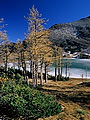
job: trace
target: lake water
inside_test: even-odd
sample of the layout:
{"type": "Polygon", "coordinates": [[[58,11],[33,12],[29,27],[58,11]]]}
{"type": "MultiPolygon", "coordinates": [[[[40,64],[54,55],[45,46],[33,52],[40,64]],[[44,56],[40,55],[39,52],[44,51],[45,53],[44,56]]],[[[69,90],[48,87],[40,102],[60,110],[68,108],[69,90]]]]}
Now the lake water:
{"type": "MultiPolygon", "coordinates": [[[[68,76],[74,78],[82,78],[82,74],[83,74],[83,78],[90,78],[90,59],[68,59],[69,62],[70,60],[70,65],[68,71],[68,76]]],[[[54,74],[54,66],[52,66],[52,67],[48,69],[50,70],[49,74],[54,76],[55,72],[54,74]]],[[[63,76],[65,76],[65,71],[66,71],[65,67],[63,67],[63,76]]]]}
{"type": "MultiPolygon", "coordinates": [[[[69,59],[67,60],[71,63],[70,64],[68,71],[68,76],[74,78],[82,78],[82,74],[83,74],[83,78],[90,78],[90,59],[69,59]]],[[[55,64],[52,65],[54,66],[49,67],[49,74],[54,76],[55,75],[54,70],[54,68],[55,64]]],[[[63,70],[63,76],[65,76],[65,73],[66,69],[64,65],[63,70]]],[[[9,66],[12,66],[12,64],[9,64],[9,66]]],[[[66,60],[65,58],[64,61],[66,60]]]]}

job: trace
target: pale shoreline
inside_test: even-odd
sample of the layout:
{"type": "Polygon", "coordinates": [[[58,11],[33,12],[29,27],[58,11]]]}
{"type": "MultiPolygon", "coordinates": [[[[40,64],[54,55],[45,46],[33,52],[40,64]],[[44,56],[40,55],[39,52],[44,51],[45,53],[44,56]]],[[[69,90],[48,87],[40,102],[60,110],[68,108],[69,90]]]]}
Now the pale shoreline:
{"type": "MultiPolygon", "coordinates": [[[[76,66],[74,65],[74,67],[69,67],[67,76],[69,76],[70,78],[81,78],[82,79],[82,74],[83,74],[83,79],[90,79],[90,59],[76,59],[76,58],[72,58],[72,59],[77,60],[74,63],[76,63],[76,66]],[[79,63],[81,63],[80,68],[78,67],[79,63]],[[82,66],[84,66],[82,67],[82,66]],[[84,68],[85,68],[85,69],[84,68]],[[87,68],[87,69],[86,69],[87,68]]],[[[54,72],[54,66],[51,66],[48,68],[49,71],[48,73],[49,75],[55,76],[55,72],[54,72]]],[[[63,69],[62,73],[63,73],[63,76],[65,76],[65,71],[66,71],[65,67],[63,69]]],[[[9,67],[13,67],[13,64],[12,63],[9,63],[9,67]]],[[[71,58],[68,58],[68,59],[71,59],[71,58]]],[[[17,68],[16,66],[15,68],[17,68]]],[[[27,69],[28,71],[29,69],[27,69]]],[[[16,65],[17,66],[17,65],[16,65]]]]}
{"type": "MultiPolygon", "coordinates": [[[[82,74],[78,75],[79,74],[74,74],[72,73],[69,77],[69,75],[66,77],[73,78],[78,78],[82,79],[82,74]],[[72,76],[72,74],[73,74],[73,75],[72,76]]],[[[83,74],[83,79],[90,79],[90,76],[87,75],[87,78],[85,74],[83,74]]],[[[49,75],[55,76],[55,75],[54,71],[50,72],[49,71],[49,75]]],[[[65,77],[65,74],[63,74],[61,75],[65,77]]]]}

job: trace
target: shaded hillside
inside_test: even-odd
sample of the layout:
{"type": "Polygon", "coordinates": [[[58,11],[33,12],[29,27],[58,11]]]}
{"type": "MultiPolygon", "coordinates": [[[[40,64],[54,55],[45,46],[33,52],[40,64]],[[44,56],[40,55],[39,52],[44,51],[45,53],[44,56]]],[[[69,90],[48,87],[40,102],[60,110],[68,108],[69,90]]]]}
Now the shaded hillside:
{"type": "Polygon", "coordinates": [[[62,24],[57,24],[53,25],[50,29],[51,32],[50,39],[54,44],[62,47],[66,50],[70,50],[74,51],[72,50],[80,51],[82,49],[87,49],[85,48],[89,47],[90,43],[90,16],[86,18],[83,18],[75,22],[62,24]]]}

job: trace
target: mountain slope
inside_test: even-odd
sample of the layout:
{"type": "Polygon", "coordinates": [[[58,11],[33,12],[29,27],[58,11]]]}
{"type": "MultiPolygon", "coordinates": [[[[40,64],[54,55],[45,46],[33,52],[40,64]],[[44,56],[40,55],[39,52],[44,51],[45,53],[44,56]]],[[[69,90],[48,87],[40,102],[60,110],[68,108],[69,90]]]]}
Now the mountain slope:
{"type": "Polygon", "coordinates": [[[81,49],[87,49],[85,48],[89,47],[90,43],[90,15],[89,17],[80,19],[80,20],[70,23],[61,24],[57,24],[53,25],[50,29],[50,39],[54,44],[62,47],[67,51],[67,50],[76,51],[81,51],[81,49]]]}

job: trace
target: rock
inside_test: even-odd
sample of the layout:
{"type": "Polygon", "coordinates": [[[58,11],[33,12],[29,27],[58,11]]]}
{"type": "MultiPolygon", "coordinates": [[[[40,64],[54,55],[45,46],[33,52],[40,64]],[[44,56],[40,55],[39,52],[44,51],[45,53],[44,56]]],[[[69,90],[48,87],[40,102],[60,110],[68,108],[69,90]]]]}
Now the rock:
{"type": "Polygon", "coordinates": [[[89,47],[90,41],[90,15],[89,17],[80,19],[80,20],[70,23],[61,24],[57,24],[53,25],[50,29],[49,27],[50,33],[50,39],[54,44],[62,47],[66,50],[69,50],[67,49],[71,50],[75,49],[76,51],[80,51],[82,49],[87,49],[85,48],[89,47]]]}

